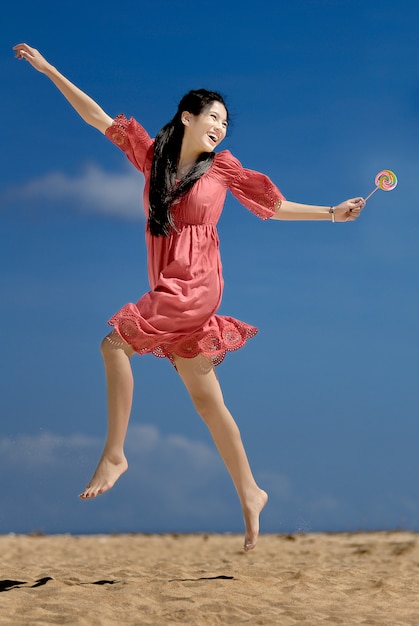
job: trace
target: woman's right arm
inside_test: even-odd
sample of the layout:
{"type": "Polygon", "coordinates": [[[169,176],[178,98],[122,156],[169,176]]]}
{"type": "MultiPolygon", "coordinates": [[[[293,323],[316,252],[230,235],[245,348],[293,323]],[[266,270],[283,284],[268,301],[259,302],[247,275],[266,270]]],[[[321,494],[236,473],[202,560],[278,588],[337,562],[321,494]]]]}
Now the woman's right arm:
{"type": "Polygon", "coordinates": [[[72,83],[66,78],[53,66],[35,49],[24,43],[14,46],[15,54],[17,58],[27,60],[35,69],[44,74],[51,80],[86,123],[96,128],[104,134],[107,128],[112,124],[113,120],[110,116],[106,114],[100,106],[91,98],[72,83]]]}

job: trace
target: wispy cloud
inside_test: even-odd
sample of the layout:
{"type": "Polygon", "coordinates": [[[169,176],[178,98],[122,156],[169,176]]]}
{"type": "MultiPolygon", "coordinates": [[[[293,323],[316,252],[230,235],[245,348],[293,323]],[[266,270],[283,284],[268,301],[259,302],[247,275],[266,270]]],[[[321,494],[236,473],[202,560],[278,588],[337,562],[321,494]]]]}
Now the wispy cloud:
{"type": "Polygon", "coordinates": [[[41,433],[37,435],[29,435],[25,434],[14,437],[0,437],[0,467],[7,471],[13,471],[17,468],[24,471],[29,471],[46,468],[54,469],[65,464],[66,457],[75,451],[79,452],[94,448],[99,444],[99,440],[90,436],[78,435],[65,436],[51,433],[41,433]]]}
{"type": "Polygon", "coordinates": [[[106,171],[94,164],[87,164],[78,175],[71,176],[59,171],[51,172],[17,187],[10,187],[2,193],[2,204],[15,204],[25,201],[42,202],[50,204],[59,202],[72,205],[78,210],[99,213],[110,216],[115,216],[127,219],[140,219],[144,217],[142,196],[143,188],[143,178],[134,168],[129,167],[124,171],[119,173],[106,171]]]}
{"type": "MultiPolygon", "coordinates": [[[[187,465],[213,475],[220,471],[221,464],[218,455],[214,449],[202,441],[189,439],[178,434],[164,435],[153,425],[132,425],[129,430],[129,435],[127,439],[127,452],[135,459],[153,459],[156,465],[161,463],[163,458],[172,460],[177,459],[178,466],[187,465]]],[[[13,437],[0,437],[0,469],[3,464],[10,468],[16,466],[28,468],[63,465],[63,459],[70,453],[92,453],[101,443],[101,438],[81,434],[61,435],[45,432],[35,435],[24,434],[13,437]]]]}

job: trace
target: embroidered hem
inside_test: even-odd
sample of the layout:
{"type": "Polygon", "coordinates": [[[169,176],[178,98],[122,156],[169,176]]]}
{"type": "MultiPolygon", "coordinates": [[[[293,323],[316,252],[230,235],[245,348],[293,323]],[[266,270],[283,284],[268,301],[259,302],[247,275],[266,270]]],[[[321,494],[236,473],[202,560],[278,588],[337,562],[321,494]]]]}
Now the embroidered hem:
{"type": "Polygon", "coordinates": [[[109,320],[108,324],[113,327],[123,340],[127,343],[139,354],[152,354],[159,358],[169,358],[174,365],[174,356],[179,356],[185,358],[193,358],[201,354],[210,359],[215,366],[223,361],[227,352],[235,351],[243,347],[249,339],[255,336],[259,332],[257,328],[239,320],[229,317],[215,315],[211,320],[213,328],[181,337],[176,337],[172,334],[170,340],[164,341],[163,336],[149,337],[138,325],[137,320],[116,314],[109,320]]]}

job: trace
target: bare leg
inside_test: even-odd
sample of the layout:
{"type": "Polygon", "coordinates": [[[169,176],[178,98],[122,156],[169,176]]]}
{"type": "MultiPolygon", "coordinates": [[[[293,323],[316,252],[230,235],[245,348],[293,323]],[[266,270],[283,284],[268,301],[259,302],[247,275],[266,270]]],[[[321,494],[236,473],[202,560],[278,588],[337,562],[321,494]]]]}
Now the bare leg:
{"type": "Polygon", "coordinates": [[[212,364],[208,359],[200,356],[192,359],[187,359],[179,357],[175,358],[176,367],[184,383],[199,414],[207,425],[217,448],[231,476],[237,491],[242,507],[245,525],[245,533],[244,550],[249,551],[255,547],[259,531],[259,516],[268,499],[266,492],[259,488],[253,477],[237,425],[224,403],[221,389],[212,364]]]}
{"type": "Polygon", "coordinates": [[[124,444],[132,405],[133,385],[133,378],[130,363],[130,357],[134,352],[129,345],[122,341],[117,333],[114,331],[102,341],[101,349],[104,360],[107,384],[108,402],[108,431],[106,441],[102,455],[92,478],[83,492],[80,496],[83,499],[93,498],[111,489],[122,473],[127,470],[128,464],[124,452],[124,444]]]}

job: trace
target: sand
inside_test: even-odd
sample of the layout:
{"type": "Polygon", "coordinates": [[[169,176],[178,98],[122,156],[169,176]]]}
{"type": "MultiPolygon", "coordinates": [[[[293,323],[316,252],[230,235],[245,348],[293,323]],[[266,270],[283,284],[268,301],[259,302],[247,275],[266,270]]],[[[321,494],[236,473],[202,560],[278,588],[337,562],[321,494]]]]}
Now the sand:
{"type": "Polygon", "coordinates": [[[419,625],[419,535],[408,532],[353,533],[290,535],[262,535],[255,551],[246,554],[241,551],[242,536],[231,535],[101,535],[83,536],[61,535],[41,536],[19,535],[0,536],[2,573],[0,583],[0,625],[25,625],[62,624],[109,626],[136,625],[167,626],[171,624],[202,626],[237,624],[290,626],[304,624],[312,626],[341,624],[348,626],[359,624],[385,626],[419,625]]]}

